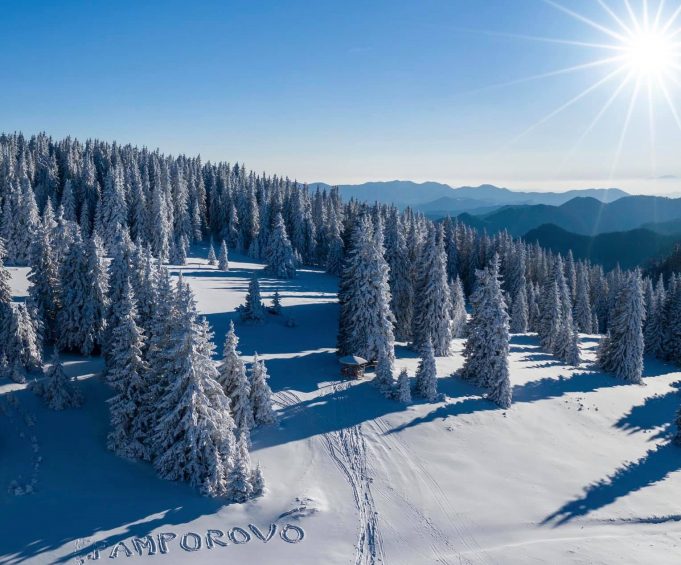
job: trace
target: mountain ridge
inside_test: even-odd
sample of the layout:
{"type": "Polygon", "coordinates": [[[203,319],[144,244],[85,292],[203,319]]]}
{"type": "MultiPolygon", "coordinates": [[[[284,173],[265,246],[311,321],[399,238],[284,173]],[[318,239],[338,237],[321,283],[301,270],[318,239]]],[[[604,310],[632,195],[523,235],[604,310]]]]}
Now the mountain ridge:
{"type": "MultiPolygon", "coordinates": [[[[559,205],[577,196],[590,196],[604,202],[611,202],[630,195],[619,188],[598,188],[574,189],[562,192],[545,192],[514,190],[489,184],[453,187],[447,184],[431,181],[419,183],[413,181],[393,180],[391,181],[378,181],[352,185],[338,185],[341,194],[346,200],[351,198],[366,202],[390,203],[402,208],[410,206],[430,215],[440,214],[444,216],[480,208],[487,208],[491,206],[545,204],[559,205]]],[[[315,182],[308,185],[312,188],[329,188],[333,186],[322,182],[315,182]]]]}

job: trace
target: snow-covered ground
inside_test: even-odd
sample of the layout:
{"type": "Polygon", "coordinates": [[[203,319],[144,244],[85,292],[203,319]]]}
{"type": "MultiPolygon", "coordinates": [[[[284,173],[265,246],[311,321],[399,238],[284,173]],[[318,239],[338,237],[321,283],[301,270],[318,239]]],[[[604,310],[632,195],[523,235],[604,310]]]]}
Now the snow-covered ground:
{"type": "MultiPolygon", "coordinates": [[[[242,505],[227,505],[200,496],[191,487],[158,479],[150,465],[120,459],[104,448],[109,418],[105,401],[110,392],[97,373],[102,367],[100,359],[67,358],[66,372],[77,377],[86,402],[82,409],[51,413],[23,386],[0,380],[0,563],[74,563],[97,557],[91,547],[103,547],[99,559],[123,559],[164,563],[347,564],[496,563],[678,563],[681,558],[681,449],[668,444],[670,425],[681,399],[674,384],[681,376],[675,368],[647,359],[644,386],[623,384],[591,367],[597,337],[583,336],[581,346],[587,361],[577,369],[565,367],[539,349],[535,336],[519,335],[512,339],[511,360],[514,405],[504,412],[481,398],[477,390],[449,375],[462,364],[462,342],[457,340],[453,357],[438,359],[439,386],[444,401],[406,406],[382,398],[369,381],[342,382],[334,350],[337,326],[336,279],[314,270],[302,270],[294,281],[260,280],[266,302],[280,290],[286,317],[296,320],[293,328],[276,316],[263,326],[236,325],[241,351],[249,358],[257,351],[266,361],[278,405],[281,425],[254,431],[252,457],[262,465],[267,485],[266,496],[242,505]],[[153,535],[155,555],[132,539],[153,535]]],[[[220,273],[196,258],[181,270],[196,292],[199,308],[213,327],[219,351],[236,306],[243,302],[250,276],[262,266],[245,261],[232,261],[230,273],[220,273]]],[[[418,360],[412,351],[399,346],[397,368],[407,367],[413,376],[418,360]]],[[[25,269],[14,269],[13,278],[17,297],[26,294],[25,269]]]]}

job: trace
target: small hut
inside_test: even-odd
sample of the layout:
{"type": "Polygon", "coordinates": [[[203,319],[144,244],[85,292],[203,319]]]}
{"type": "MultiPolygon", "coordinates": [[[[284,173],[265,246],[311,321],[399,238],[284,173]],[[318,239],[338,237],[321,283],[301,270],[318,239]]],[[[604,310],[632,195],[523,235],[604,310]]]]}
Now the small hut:
{"type": "Polygon", "coordinates": [[[362,378],[364,375],[364,371],[368,361],[359,356],[349,355],[339,359],[339,363],[341,364],[341,374],[348,379],[355,380],[362,378]]]}

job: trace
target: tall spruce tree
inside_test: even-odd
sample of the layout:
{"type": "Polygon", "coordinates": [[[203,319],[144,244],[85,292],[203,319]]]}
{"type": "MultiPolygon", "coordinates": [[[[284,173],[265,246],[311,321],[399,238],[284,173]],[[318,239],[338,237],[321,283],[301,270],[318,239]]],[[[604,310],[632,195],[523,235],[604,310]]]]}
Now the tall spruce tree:
{"type": "Polygon", "coordinates": [[[224,496],[229,492],[229,474],[232,468],[235,451],[234,424],[230,414],[229,401],[217,381],[218,373],[209,353],[211,348],[206,326],[197,321],[196,308],[191,290],[180,279],[177,291],[177,318],[174,323],[171,339],[174,362],[169,377],[169,385],[159,400],[157,407],[159,414],[155,431],[155,442],[158,446],[158,454],[153,464],[162,478],[186,481],[206,496],[224,496]]]}
{"type": "Polygon", "coordinates": [[[613,311],[608,335],[602,339],[598,352],[598,362],[603,370],[613,373],[619,378],[627,382],[640,383],[642,378],[643,366],[644,339],[642,330],[645,317],[641,278],[639,270],[628,275],[627,280],[621,285],[613,311]]]}
{"type": "Polygon", "coordinates": [[[430,340],[436,355],[445,356],[450,354],[452,337],[451,324],[451,314],[452,308],[449,288],[447,283],[446,260],[441,229],[431,228],[428,239],[424,247],[419,265],[415,290],[413,329],[413,341],[415,348],[420,349],[430,340]]]}
{"type": "Polygon", "coordinates": [[[488,267],[476,273],[477,283],[476,289],[471,297],[473,311],[468,327],[468,337],[464,350],[465,363],[460,373],[462,378],[488,390],[488,398],[504,409],[510,407],[512,393],[510,384],[508,359],[509,351],[509,318],[501,287],[499,272],[499,258],[496,254],[488,267]]]}

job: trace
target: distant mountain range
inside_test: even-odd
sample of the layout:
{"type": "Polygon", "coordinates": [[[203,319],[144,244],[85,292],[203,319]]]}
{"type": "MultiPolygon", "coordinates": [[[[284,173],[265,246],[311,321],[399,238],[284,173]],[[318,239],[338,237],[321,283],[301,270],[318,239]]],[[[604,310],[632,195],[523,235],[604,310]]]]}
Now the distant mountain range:
{"type": "Polygon", "coordinates": [[[624,268],[630,268],[641,265],[646,265],[652,259],[659,258],[669,254],[681,238],[681,234],[669,235],[657,233],[649,229],[640,228],[622,232],[613,232],[590,236],[572,233],[552,224],[545,224],[526,233],[523,238],[526,242],[531,243],[537,242],[543,247],[565,255],[571,249],[576,259],[588,259],[595,263],[601,264],[606,269],[612,268],[618,263],[624,268]]]}
{"type": "MultiPolygon", "coordinates": [[[[493,233],[505,230],[515,236],[564,254],[571,250],[576,258],[589,259],[611,269],[618,263],[624,267],[640,266],[670,253],[676,243],[681,241],[681,198],[669,198],[656,196],[633,196],[617,188],[573,190],[565,192],[537,192],[515,191],[490,185],[454,188],[448,185],[434,182],[389,181],[339,186],[341,194],[346,200],[353,198],[365,202],[391,203],[401,208],[409,206],[434,219],[450,216],[477,229],[493,233]]],[[[311,187],[329,187],[322,183],[313,183],[311,187]]]]}
{"type": "Polygon", "coordinates": [[[607,203],[591,198],[580,197],[574,198],[559,206],[539,205],[505,206],[491,212],[477,215],[465,214],[458,216],[462,221],[478,228],[483,228],[492,234],[505,229],[514,236],[523,236],[529,231],[545,224],[553,224],[563,229],[574,233],[591,236],[604,233],[629,230],[645,226],[661,233],[673,233],[681,231],[677,226],[681,226],[681,200],[655,196],[629,196],[607,203]],[[655,228],[661,223],[660,229],[655,228]]]}
{"type": "MultiPolygon", "coordinates": [[[[508,205],[533,205],[542,204],[558,206],[578,196],[593,198],[603,202],[612,202],[629,194],[616,188],[574,190],[563,192],[537,192],[515,191],[486,184],[476,187],[466,186],[455,188],[448,185],[434,182],[417,183],[410,181],[371,182],[357,185],[340,185],[339,190],[345,200],[353,199],[365,202],[391,203],[401,208],[412,207],[431,217],[455,216],[463,212],[487,212],[508,205]]],[[[329,184],[312,182],[311,187],[329,188],[329,184]]]]}

